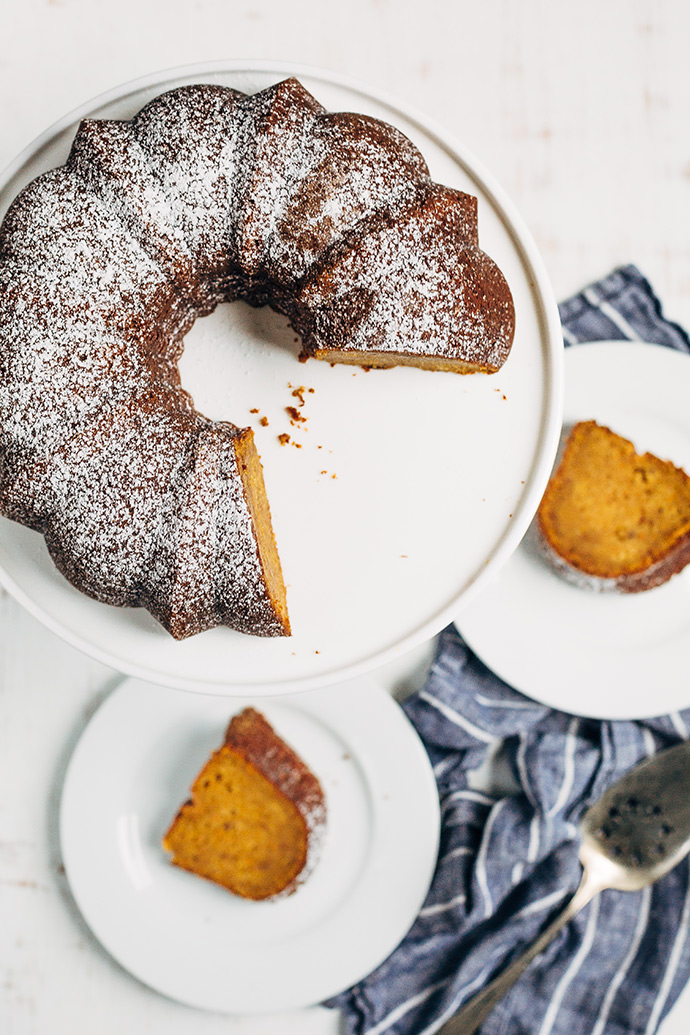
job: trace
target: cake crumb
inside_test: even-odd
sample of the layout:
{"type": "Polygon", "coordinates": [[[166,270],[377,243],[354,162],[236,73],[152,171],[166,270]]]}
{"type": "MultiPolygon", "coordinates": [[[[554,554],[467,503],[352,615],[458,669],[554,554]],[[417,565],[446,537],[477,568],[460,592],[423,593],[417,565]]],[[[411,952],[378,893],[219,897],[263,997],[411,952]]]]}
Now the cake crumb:
{"type": "Polygon", "coordinates": [[[289,383],[288,382],[288,387],[292,389],[291,395],[298,400],[299,407],[303,407],[305,403],[305,394],[307,391],[311,394],[315,393],[313,388],[306,388],[306,386],[298,386],[296,387],[289,383]]]}
{"type": "Polygon", "coordinates": [[[298,408],[293,406],[288,406],[284,408],[290,417],[291,423],[295,424],[300,423],[305,423],[309,419],[305,417],[300,413],[298,408]]]}
{"type": "Polygon", "coordinates": [[[259,422],[261,426],[265,427],[269,427],[269,422],[267,416],[262,416],[259,422]]]}
{"type": "Polygon", "coordinates": [[[285,433],[282,433],[277,436],[280,444],[284,446],[290,443],[291,439],[289,434],[285,433]]]}

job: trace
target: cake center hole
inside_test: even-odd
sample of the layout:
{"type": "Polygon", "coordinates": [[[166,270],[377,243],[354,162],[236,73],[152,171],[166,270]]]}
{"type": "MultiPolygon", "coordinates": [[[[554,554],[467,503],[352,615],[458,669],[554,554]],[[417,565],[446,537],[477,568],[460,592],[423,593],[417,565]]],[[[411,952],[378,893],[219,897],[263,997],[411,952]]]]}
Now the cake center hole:
{"type": "Polygon", "coordinates": [[[302,348],[297,334],[289,325],[287,318],[266,307],[256,309],[240,300],[219,305],[213,313],[197,320],[184,339],[184,350],[179,363],[182,386],[192,396],[196,409],[212,420],[227,420],[240,425],[246,424],[249,408],[261,406],[266,394],[286,367],[297,377],[296,361],[302,348]]]}

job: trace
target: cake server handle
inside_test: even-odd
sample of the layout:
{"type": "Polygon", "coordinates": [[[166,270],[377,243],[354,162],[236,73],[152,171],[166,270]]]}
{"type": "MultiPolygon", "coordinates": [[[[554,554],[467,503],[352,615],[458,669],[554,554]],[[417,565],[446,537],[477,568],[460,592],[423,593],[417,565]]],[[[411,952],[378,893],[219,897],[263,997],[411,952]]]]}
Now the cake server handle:
{"type": "Polygon", "coordinates": [[[579,887],[566,906],[526,950],[440,1029],[441,1035],[472,1035],[531,962],[543,951],[562,927],[598,893],[608,888],[624,891],[638,891],[652,884],[676,866],[690,852],[690,799],[682,791],[690,777],[690,739],[646,759],[625,773],[583,814],[579,826],[581,838],[579,856],[583,871],[579,887]]]}
{"type": "Polygon", "coordinates": [[[488,1016],[533,960],[542,953],[563,926],[579,912],[602,888],[600,881],[593,877],[585,869],[580,885],[565,907],[524,952],[481,991],[464,1005],[439,1031],[438,1035],[472,1035],[488,1016]]]}

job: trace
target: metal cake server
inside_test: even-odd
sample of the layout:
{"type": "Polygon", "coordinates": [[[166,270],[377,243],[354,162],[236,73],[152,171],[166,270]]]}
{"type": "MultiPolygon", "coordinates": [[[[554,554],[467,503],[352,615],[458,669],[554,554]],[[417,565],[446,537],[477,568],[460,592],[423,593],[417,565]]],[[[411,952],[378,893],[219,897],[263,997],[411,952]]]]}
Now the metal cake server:
{"type": "Polygon", "coordinates": [[[606,791],[600,799],[585,812],[580,823],[581,843],[579,856],[584,870],[579,887],[562,912],[549,924],[528,949],[495,978],[440,1029],[440,1035],[472,1035],[531,962],[546,948],[558,931],[596,895],[607,888],[630,891],[639,890],[654,882],[678,864],[690,850],[690,742],[683,742],[636,766],[606,791]]]}

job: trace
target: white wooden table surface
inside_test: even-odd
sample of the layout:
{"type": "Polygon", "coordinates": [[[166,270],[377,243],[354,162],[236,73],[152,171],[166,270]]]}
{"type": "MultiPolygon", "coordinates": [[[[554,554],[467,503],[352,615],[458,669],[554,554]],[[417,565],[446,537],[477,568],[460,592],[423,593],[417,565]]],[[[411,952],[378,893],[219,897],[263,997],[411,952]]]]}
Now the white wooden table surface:
{"type": "MultiPolygon", "coordinates": [[[[634,261],[652,281],[670,317],[690,328],[690,136],[688,132],[690,8],[683,0],[550,0],[447,0],[356,0],[331,6],[315,0],[159,0],[0,0],[0,167],[50,124],[83,101],[126,80],[172,66],[222,58],[259,58],[298,62],[352,75],[431,114],[483,161],[517,205],[537,242],[559,299],[621,264],[634,261]]],[[[337,1015],[318,1009],[286,1017],[234,1018],[190,1010],[151,992],[114,964],[93,939],[73,905],[62,869],[56,832],[59,797],[66,764],[86,721],[119,679],[117,674],[62,643],[0,591],[0,1035],[121,1035],[127,1033],[274,1035],[333,1035],[339,1028],[337,1015]]],[[[686,992],[663,1026],[663,1035],[686,1033],[690,1024],[690,992],[686,992]]],[[[394,674],[387,670],[379,678],[390,688],[394,674]]],[[[408,686],[418,678],[418,667],[409,670],[408,686]]]]}

